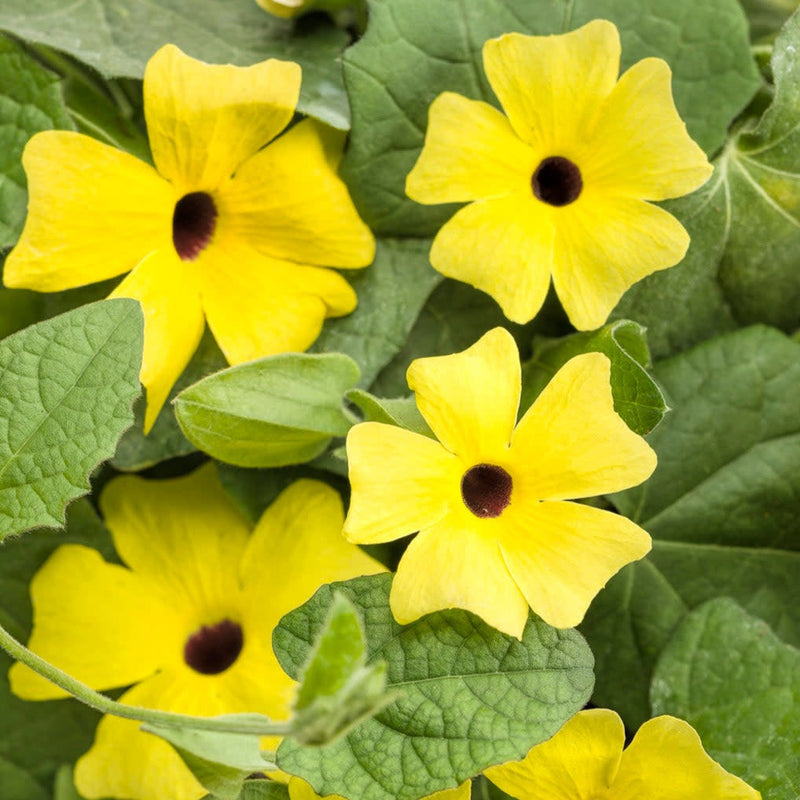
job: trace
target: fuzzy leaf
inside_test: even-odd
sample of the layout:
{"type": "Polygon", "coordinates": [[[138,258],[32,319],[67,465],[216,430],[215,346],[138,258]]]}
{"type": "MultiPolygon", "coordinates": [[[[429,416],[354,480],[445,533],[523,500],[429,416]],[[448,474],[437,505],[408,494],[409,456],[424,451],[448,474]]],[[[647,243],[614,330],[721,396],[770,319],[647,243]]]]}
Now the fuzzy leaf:
{"type": "Polygon", "coordinates": [[[145,4],[135,0],[78,0],[70,5],[68,14],[60,0],[4,0],[0,7],[0,28],[26,40],[52,46],[95,68],[106,77],[143,78],[145,64],[158,48],[169,42],[177,45],[188,54],[210,63],[230,63],[247,66],[270,57],[298,61],[303,69],[303,80],[298,110],[345,130],[349,121],[348,105],[343,86],[339,58],[348,41],[346,33],[336,28],[331,21],[321,17],[295,24],[274,18],[259,8],[253,0],[192,0],[191,5],[179,0],[153,0],[145,4]]]}
{"type": "Polygon", "coordinates": [[[751,616],[729,598],[719,598],[698,608],[682,623],[663,652],[654,673],[651,696],[655,714],[671,714],[686,720],[696,729],[710,755],[727,769],[740,776],[770,800],[795,800],[800,794],[800,651],[782,642],[763,621],[751,616]]]}
{"type": "Polygon", "coordinates": [[[131,406],[140,389],[138,376],[142,350],[142,316],[138,302],[122,298],[92,304],[20,331],[0,343],[0,538],[39,526],[61,527],[67,502],[89,491],[89,475],[96,465],[111,456],[122,433],[134,421],[131,406]]]}
{"type": "Polygon", "coordinates": [[[206,378],[180,393],[175,401],[176,416],[187,438],[198,447],[220,460],[240,466],[256,467],[279,466],[307,461],[320,454],[334,436],[345,436],[352,423],[343,412],[343,396],[359,379],[358,365],[343,354],[304,354],[288,353],[263,358],[229,368],[206,378]]]}
{"type": "Polygon", "coordinates": [[[367,800],[411,800],[457,784],[491,764],[522,757],[532,745],[550,737],[586,700],[593,684],[591,654],[582,638],[573,631],[558,631],[531,617],[521,641],[497,632],[466,611],[450,610],[430,615],[402,628],[393,619],[388,604],[391,575],[381,574],[323,587],[305,604],[282,619],[273,636],[274,648],[283,668],[294,678],[299,674],[336,590],[349,598],[363,613],[369,664],[380,658],[387,663],[387,689],[401,689],[400,699],[332,744],[320,747],[303,746],[285,739],[278,750],[279,767],[310,782],[320,795],[335,794],[367,800]]]}

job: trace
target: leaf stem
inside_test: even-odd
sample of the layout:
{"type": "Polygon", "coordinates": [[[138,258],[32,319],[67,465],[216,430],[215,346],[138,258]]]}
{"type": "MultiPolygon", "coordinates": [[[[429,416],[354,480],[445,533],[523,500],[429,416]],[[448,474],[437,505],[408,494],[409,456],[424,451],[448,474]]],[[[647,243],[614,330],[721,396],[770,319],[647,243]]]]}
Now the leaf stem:
{"type": "Polygon", "coordinates": [[[4,627],[0,624],[0,646],[13,658],[56,685],[83,703],[101,713],[166,727],[258,736],[284,736],[292,732],[291,723],[254,720],[219,719],[212,717],[200,717],[133,706],[115,701],[92,689],[35,654],[13,637],[4,627]]]}

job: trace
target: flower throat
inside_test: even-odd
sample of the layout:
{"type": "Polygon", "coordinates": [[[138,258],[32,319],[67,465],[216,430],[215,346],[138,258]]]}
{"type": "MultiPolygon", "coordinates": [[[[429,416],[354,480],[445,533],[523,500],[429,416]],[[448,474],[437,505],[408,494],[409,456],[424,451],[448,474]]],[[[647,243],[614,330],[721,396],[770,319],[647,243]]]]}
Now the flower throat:
{"type": "Polygon", "coordinates": [[[570,160],[561,156],[555,156],[544,159],[538,166],[531,179],[531,184],[534,195],[541,201],[553,206],[559,207],[567,205],[573,202],[580,196],[583,186],[582,176],[578,167],[570,160]]]}
{"type": "Polygon", "coordinates": [[[202,626],[187,639],[184,648],[184,661],[191,668],[202,675],[214,675],[222,673],[235,663],[243,647],[243,632],[240,625],[227,618],[214,625],[202,626]]]}
{"type": "Polygon", "coordinates": [[[209,243],[215,230],[218,213],[216,206],[211,196],[204,192],[193,192],[184,196],[176,203],[173,216],[173,240],[174,246],[180,258],[185,261],[191,261],[196,259],[209,243]]]}
{"type": "Polygon", "coordinates": [[[491,518],[498,517],[509,504],[513,485],[511,476],[500,466],[488,464],[479,464],[466,471],[462,477],[461,486],[462,499],[469,510],[476,516],[480,518],[491,518]]]}

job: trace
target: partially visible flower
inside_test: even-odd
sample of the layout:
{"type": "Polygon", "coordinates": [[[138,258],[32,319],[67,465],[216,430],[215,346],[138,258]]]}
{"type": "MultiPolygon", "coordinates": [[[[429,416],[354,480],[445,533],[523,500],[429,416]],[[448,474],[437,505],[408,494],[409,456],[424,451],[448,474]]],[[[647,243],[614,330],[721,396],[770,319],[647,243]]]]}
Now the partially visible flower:
{"type": "Polygon", "coordinates": [[[671,716],[659,716],[644,723],[626,749],[623,722],[615,712],[605,709],[593,709],[580,712],[573,717],[549,740],[532,748],[523,760],[487,769],[484,774],[506,793],[520,800],[543,798],[550,800],[760,800],[760,793],[713,761],[704,750],[699,736],[688,723],[671,716]]]}
{"type": "Polygon", "coordinates": [[[363,4],[365,0],[256,0],[258,5],[275,16],[287,19],[315,11],[336,12],[358,4],[363,4]]]}
{"type": "Polygon", "coordinates": [[[30,194],[28,217],[21,238],[5,263],[3,279],[7,286],[54,292],[130,273],[112,293],[141,301],[145,317],[145,346],[141,378],[147,390],[146,431],[150,429],[171,388],[198,345],[206,320],[229,363],[236,363],[279,352],[306,349],[318,335],[325,317],[347,314],[357,306],[355,292],[343,277],[323,266],[362,267],[372,262],[375,239],[358,216],[334,167],[344,136],[310,119],[301,122],[272,142],[294,117],[302,72],[296,63],[270,60],[246,68],[204,64],[168,44],[149,59],[144,78],[144,110],[155,168],[86,135],[50,130],[33,136],[22,155],[30,194]]]}
{"type": "Polygon", "coordinates": [[[618,79],[621,41],[613,23],[597,19],[572,32],[554,36],[528,36],[512,33],[487,41],[483,49],[484,72],[506,115],[488,104],[451,93],[440,94],[431,106],[424,148],[405,185],[408,196],[421,203],[471,202],[440,228],[429,256],[434,267],[444,275],[464,281],[492,295],[509,319],[524,324],[538,312],[547,294],[551,275],[557,293],[574,327],[591,330],[603,324],[623,293],[639,279],[682,260],[690,238],[680,222],[651,202],[685,195],[703,184],[713,171],[701,149],[690,138],[672,100],[669,65],[658,57],[640,60],[618,79]]]}
{"type": "MultiPolygon", "coordinates": [[[[57,549],[30,584],[35,618],[29,648],[98,691],[135,684],[119,698],[123,703],[202,716],[258,711],[279,720],[288,718],[295,683],[281,670],[271,646],[272,633],[282,615],[303,603],[323,583],[382,571],[384,567],[340,537],[344,513],[338,493],[324,483],[300,479],[284,491],[263,514],[253,533],[226,497],[211,466],[187,476],[158,482],[123,476],[107,486],[100,502],[118,554],[127,567],[108,563],[92,548],[68,544],[57,549]]],[[[139,723],[106,715],[100,722],[93,747],[76,763],[76,788],[87,798],[117,797],[141,800],[194,800],[206,794],[168,743],[139,730],[139,723]]],[[[18,663],[10,671],[11,690],[24,699],[43,700],[64,696],[64,692],[18,663]]]]}
{"type": "MultiPolygon", "coordinates": [[[[289,781],[288,788],[290,800],[323,800],[306,781],[293,776],[289,781]]],[[[467,780],[456,788],[444,790],[426,796],[421,800],[470,800],[471,790],[471,782],[467,780]]],[[[324,800],[344,800],[346,799],[336,795],[326,795],[324,800]]]]}
{"type": "Polygon", "coordinates": [[[416,359],[406,374],[421,413],[439,441],[391,425],[369,422],[354,426],[346,437],[352,496],[344,530],[349,542],[382,543],[420,531],[402,556],[389,598],[394,617],[404,624],[436,610],[451,607],[466,608],[504,632],[521,638],[530,608],[551,625],[564,628],[579,624],[595,594],[622,566],[645,555],[651,547],[649,535],[626,517],[564,499],[589,497],[633,486],[646,479],[657,465],[654,451],[614,412],[608,357],[596,352],[577,356],[564,365],[516,425],[521,385],[520,363],[515,341],[505,329],[494,328],[467,350],[450,356],[416,359]]]}

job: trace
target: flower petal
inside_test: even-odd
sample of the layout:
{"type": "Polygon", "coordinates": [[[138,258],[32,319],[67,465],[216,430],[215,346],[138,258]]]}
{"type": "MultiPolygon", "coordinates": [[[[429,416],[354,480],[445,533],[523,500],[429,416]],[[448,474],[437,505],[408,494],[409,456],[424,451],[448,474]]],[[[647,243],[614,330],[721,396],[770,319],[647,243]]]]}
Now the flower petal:
{"type": "Polygon", "coordinates": [[[595,20],[570,33],[548,36],[530,36],[512,33],[487,41],[483,49],[484,68],[489,82],[519,137],[534,147],[540,157],[561,156],[574,159],[575,151],[582,152],[584,135],[591,129],[605,99],[613,89],[619,73],[620,42],[616,26],[605,20],[595,20]]]}
{"type": "Polygon", "coordinates": [[[175,186],[180,195],[190,192],[213,190],[230,177],[239,165],[277,135],[291,121],[299,94],[301,71],[299,64],[271,59],[246,68],[227,65],[210,65],[186,55],[173,45],[164,45],[148,62],[144,77],[144,108],[152,154],[158,171],[175,186]]]}
{"type": "Polygon", "coordinates": [[[235,620],[239,607],[238,568],[249,534],[248,527],[222,489],[213,466],[209,464],[186,476],[174,479],[155,481],[132,476],[119,477],[109,483],[101,495],[100,506],[120,557],[142,580],[148,581],[152,593],[165,598],[185,617],[189,631],[232,615],[235,620]]]}
{"type": "MultiPolygon", "coordinates": [[[[205,796],[205,792],[178,755],[166,741],[141,730],[139,722],[106,715],[100,721],[92,748],[77,761],[74,775],[76,787],[82,795],[90,798],[113,797],[146,800],[161,798],[172,800],[196,800],[205,796]]],[[[171,671],[155,676],[132,688],[119,699],[123,703],[149,708],[208,716],[229,712],[214,695],[215,681],[187,681],[171,671]]]]}
{"type": "Polygon", "coordinates": [[[522,418],[514,431],[509,459],[521,477],[521,486],[528,495],[538,500],[549,500],[583,498],[618,491],[639,484],[651,475],[657,464],[656,454],[643,438],[631,431],[614,409],[610,380],[610,360],[602,353],[587,353],[573,358],[560,369],[522,418]]]}
{"type": "Polygon", "coordinates": [[[452,607],[465,609],[479,616],[488,624],[509,635],[521,638],[528,616],[528,605],[505,564],[495,539],[482,533],[482,520],[478,520],[470,527],[464,526],[464,514],[456,513],[435,524],[432,528],[423,531],[412,540],[401,559],[390,591],[390,606],[395,619],[401,624],[407,624],[431,612],[452,607]]]}
{"type": "MultiPolygon", "coordinates": [[[[580,798],[604,797],[617,772],[625,740],[624,726],[621,719],[615,712],[605,709],[592,709],[579,712],[570,719],[551,739],[533,747],[521,761],[511,762],[485,770],[485,776],[510,796],[524,800],[535,797],[553,800],[576,800],[580,798]]],[[[618,800],[623,800],[623,795],[613,794],[618,800]]],[[[685,797],[703,797],[705,795],[685,795],[685,797]]]]}
{"type": "Polygon", "coordinates": [[[355,426],[349,431],[346,444],[352,493],[350,505],[344,527],[344,533],[348,541],[367,544],[391,541],[431,526],[442,518],[453,503],[461,503],[459,489],[463,466],[461,462],[434,440],[398,427],[368,421],[355,426]]]}
{"type": "Polygon", "coordinates": [[[373,261],[375,249],[374,237],[355,210],[347,188],[337,174],[328,151],[338,155],[343,148],[344,134],[308,118],[296,125],[276,141],[244,162],[231,181],[224,185],[215,196],[221,216],[232,233],[266,256],[320,266],[364,267],[373,261]]]}
{"type": "Polygon", "coordinates": [[[703,151],[690,137],[674,105],[671,90],[671,71],[666,62],[658,58],[645,58],[625,72],[608,98],[587,143],[587,155],[581,164],[584,182],[599,189],[641,199],[658,200],[681,196],[699,188],[714,172],[703,151]]]}
{"type": "MultiPolygon", "coordinates": [[[[34,613],[33,631],[28,645],[34,652],[95,689],[102,690],[128,685],[152,675],[165,663],[172,659],[179,623],[169,603],[151,594],[136,574],[121,566],[105,562],[98,552],[85,546],[68,544],[58,548],[36,574],[30,586],[34,613]]],[[[12,691],[24,699],[41,700],[67,696],[66,692],[42,678],[21,663],[16,663],[9,672],[12,691]]]]}
{"type": "Polygon", "coordinates": [[[3,275],[5,285],[12,288],[28,288],[40,291],[58,291],[108,279],[130,270],[149,253],[171,241],[173,211],[176,198],[173,189],[148,165],[132,156],[84,135],[65,131],[46,131],[35,134],[26,146],[22,159],[28,182],[29,208],[24,230],[18,243],[6,260],[3,275]]]}
{"type": "Polygon", "coordinates": [[[516,418],[520,395],[521,371],[518,350],[513,338],[505,329],[497,327],[489,331],[468,349],[452,355],[415,359],[407,371],[408,386],[415,392],[417,406],[435,434],[446,448],[459,456],[470,466],[499,459],[506,455],[516,418]]]}
{"type": "Polygon", "coordinates": [[[110,297],[129,297],[140,301],[144,315],[144,348],[140,378],[147,391],[147,405],[144,427],[145,434],[151,429],[174,384],[190,360],[203,334],[205,322],[198,295],[193,289],[188,267],[180,261],[171,245],[153,253],[142,261],[115,289],[110,297]]]}
{"type": "Polygon", "coordinates": [[[516,134],[505,116],[487,103],[471,100],[451,92],[445,92],[437,97],[430,106],[428,126],[424,146],[416,163],[406,179],[406,193],[412,199],[425,204],[469,201],[481,198],[502,196],[517,192],[531,192],[531,177],[538,163],[532,150],[516,134]]]}
{"type": "Polygon", "coordinates": [[[347,542],[342,535],[344,516],[341,498],[334,489],[321,481],[303,479],[295,482],[285,489],[265,511],[249,541],[240,565],[240,574],[249,612],[261,627],[271,631],[283,615],[305,602],[322,584],[385,571],[384,567],[356,546],[347,542]]]}
{"type": "Polygon", "coordinates": [[[431,265],[444,275],[469,284],[489,294],[499,304],[507,318],[522,325],[531,320],[540,309],[548,291],[555,233],[552,207],[535,200],[529,185],[525,190],[508,196],[475,202],[460,210],[441,228],[434,240],[430,255],[431,265]]]}
{"type": "Polygon", "coordinates": [[[268,258],[220,231],[220,235],[194,263],[203,306],[209,326],[228,361],[233,364],[280,352],[305,351],[318,336],[325,318],[350,313],[356,306],[356,295],[349,283],[339,274],[331,270],[268,258]]]}
{"type": "Polygon", "coordinates": [[[684,257],[689,245],[689,235],[677,219],[661,208],[639,200],[590,192],[586,190],[576,202],[563,208],[556,227],[556,240],[552,271],[555,289],[572,324],[580,330],[589,330],[601,326],[626,290],[642,278],[654,272],[677,264],[684,257]]]}
{"type": "Polygon", "coordinates": [[[614,784],[614,796],[625,800],[655,795],[661,800],[684,800],[688,798],[702,798],[706,800],[760,800],[761,794],[739,778],[727,772],[704,751],[700,738],[691,726],[682,720],[669,716],[659,716],[644,723],[627,749],[623,753],[618,776],[614,784]]]}
{"type": "Polygon", "coordinates": [[[578,503],[560,502],[515,502],[512,494],[512,502],[502,515],[504,532],[500,545],[508,569],[534,612],[550,625],[560,628],[574,627],[581,622],[593,598],[612,576],[625,565],[643,557],[651,548],[650,536],[643,530],[624,516],[578,503]]]}

